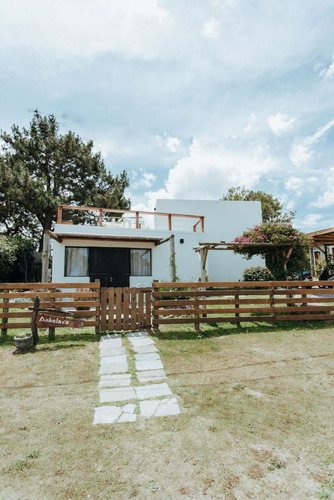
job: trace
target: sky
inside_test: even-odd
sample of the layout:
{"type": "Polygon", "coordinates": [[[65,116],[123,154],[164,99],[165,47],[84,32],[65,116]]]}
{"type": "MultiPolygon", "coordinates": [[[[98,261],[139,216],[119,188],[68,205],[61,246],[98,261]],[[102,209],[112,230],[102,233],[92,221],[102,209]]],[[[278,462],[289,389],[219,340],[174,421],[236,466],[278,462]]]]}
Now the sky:
{"type": "Polygon", "coordinates": [[[270,193],[284,203],[285,208],[296,212],[294,225],[305,232],[334,227],[334,0],[56,0],[2,0],[0,7],[0,130],[9,132],[14,123],[20,127],[28,126],[36,108],[44,115],[55,114],[62,133],[72,130],[84,140],[94,140],[95,151],[100,151],[107,169],[115,175],[126,170],[131,181],[127,194],[134,209],[152,210],[157,198],[182,199],[220,199],[230,187],[241,186],[270,193]]]}

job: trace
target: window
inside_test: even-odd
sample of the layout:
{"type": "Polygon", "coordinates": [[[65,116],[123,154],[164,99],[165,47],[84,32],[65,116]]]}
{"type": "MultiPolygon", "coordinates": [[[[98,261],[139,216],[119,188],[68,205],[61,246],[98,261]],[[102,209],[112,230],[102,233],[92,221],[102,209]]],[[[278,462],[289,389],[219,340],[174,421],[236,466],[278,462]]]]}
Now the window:
{"type": "Polygon", "coordinates": [[[131,257],[131,276],[152,276],[151,267],[151,249],[131,249],[130,253],[131,257]]]}
{"type": "Polygon", "coordinates": [[[89,249],[80,247],[65,247],[65,277],[84,277],[89,275],[88,268],[88,261],[89,249]]]}

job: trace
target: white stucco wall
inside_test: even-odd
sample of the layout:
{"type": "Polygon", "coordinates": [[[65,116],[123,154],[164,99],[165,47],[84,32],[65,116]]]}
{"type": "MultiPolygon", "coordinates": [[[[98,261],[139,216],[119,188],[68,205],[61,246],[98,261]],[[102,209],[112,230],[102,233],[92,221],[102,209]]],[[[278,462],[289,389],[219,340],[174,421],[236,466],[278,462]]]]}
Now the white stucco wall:
{"type": "MultiPolygon", "coordinates": [[[[156,205],[156,211],[161,212],[171,212],[183,214],[192,214],[204,216],[205,233],[200,233],[200,228],[198,225],[196,234],[199,242],[219,242],[223,241],[230,242],[236,237],[241,235],[243,231],[256,225],[262,222],[261,202],[254,201],[233,201],[211,200],[162,200],[158,199],[156,205]]],[[[253,257],[250,261],[243,258],[239,255],[235,255],[232,251],[209,251],[207,262],[207,273],[210,281],[237,281],[242,279],[242,273],[245,268],[258,265],[264,265],[264,260],[259,257],[253,257]]],[[[183,224],[189,225],[188,219],[173,219],[173,227],[181,228],[183,224]]],[[[161,223],[161,217],[156,217],[156,223],[158,227],[161,223]]],[[[199,271],[198,276],[200,276],[200,266],[198,266],[199,271]]]]}
{"type": "MultiPolygon", "coordinates": [[[[167,218],[155,216],[155,229],[134,229],[58,224],[55,228],[54,233],[81,236],[110,236],[114,238],[131,237],[149,237],[166,238],[173,233],[175,237],[176,275],[180,281],[198,281],[201,275],[199,252],[194,252],[194,247],[198,247],[200,242],[210,242],[231,241],[237,236],[241,235],[244,230],[262,221],[260,202],[238,202],[203,200],[157,200],[156,211],[161,212],[205,216],[205,230],[204,234],[198,224],[196,233],[192,229],[196,219],[190,219],[172,218],[172,231],[167,231],[167,218]]],[[[89,277],[72,278],[64,276],[65,246],[135,248],[152,248],[152,276],[130,276],[130,286],[150,286],[153,279],[165,281],[170,281],[171,277],[170,260],[170,243],[166,242],[157,246],[151,241],[124,241],[96,239],[64,238],[62,243],[53,242],[53,258],[52,281],[61,283],[74,282],[89,282],[89,277]]],[[[252,265],[264,265],[263,260],[258,257],[248,261],[230,251],[209,251],[207,262],[207,273],[210,281],[236,281],[242,279],[242,273],[243,269],[252,265]]]]}

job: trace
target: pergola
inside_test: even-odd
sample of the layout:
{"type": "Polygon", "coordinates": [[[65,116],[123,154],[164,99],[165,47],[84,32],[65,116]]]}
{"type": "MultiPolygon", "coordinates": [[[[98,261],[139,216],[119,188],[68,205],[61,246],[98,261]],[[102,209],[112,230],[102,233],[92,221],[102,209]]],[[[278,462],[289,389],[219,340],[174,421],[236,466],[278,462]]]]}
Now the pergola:
{"type": "MultiPolygon", "coordinates": [[[[328,246],[334,246],[334,227],[326,229],[308,233],[308,235],[312,240],[311,247],[317,248],[324,256],[327,263],[328,263],[328,252],[327,250],[328,246]]],[[[310,247],[310,257],[312,269],[314,264],[313,255],[310,247]]]]}
{"type": "Polygon", "coordinates": [[[262,247],[266,246],[271,247],[287,247],[287,252],[285,258],[284,267],[286,270],[287,263],[290,257],[294,247],[291,243],[252,243],[248,242],[243,243],[231,242],[219,241],[221,242],[200,242],[198,247],[195,247],[194,250],[200,254],[201,262],[201,281],[206,282],[206,265],[208,253],[210,251],[218,251],[235,250],[236,248],[240,248],[244,246],[262,247]]]}

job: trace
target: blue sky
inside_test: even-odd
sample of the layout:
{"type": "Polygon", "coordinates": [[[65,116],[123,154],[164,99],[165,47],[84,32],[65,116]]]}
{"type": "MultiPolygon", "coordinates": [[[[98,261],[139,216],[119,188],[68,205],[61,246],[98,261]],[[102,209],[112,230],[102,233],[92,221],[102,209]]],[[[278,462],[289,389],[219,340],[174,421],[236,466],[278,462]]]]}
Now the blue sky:
{"type": "Polygon", "coordinates": [[[295,225],[306,232],[334,226],[334,4],[331,0],[95,0],[13,0],[0,5],[0,104],[0,129],[8,131],[13,123],[27,126],[35,108],[44,114],[54,113],[64,133],[71,129],[85,140],[93,139],[97,151],[101,151],[107,168],[116,174],[126,169],[131,183],[128,194],[134,208],[152,209],[157,198],[218,199],[231,187],[241,186],[270,193],[284,202],[286,208],[296,211],[295,225]]]}

